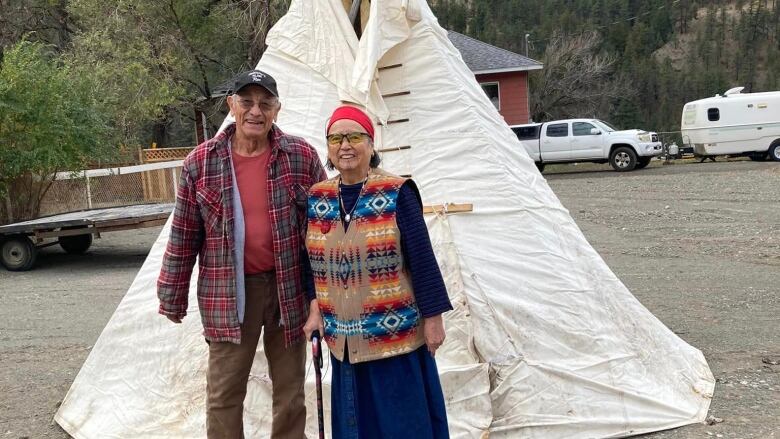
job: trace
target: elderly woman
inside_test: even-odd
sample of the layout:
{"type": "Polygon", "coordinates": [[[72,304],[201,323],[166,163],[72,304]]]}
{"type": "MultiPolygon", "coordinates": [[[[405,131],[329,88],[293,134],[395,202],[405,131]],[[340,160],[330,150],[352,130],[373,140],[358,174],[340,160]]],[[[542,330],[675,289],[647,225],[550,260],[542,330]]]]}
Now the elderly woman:
{"type": "Polygon", "coordinates": [[[387,173],[377,168],[380,160],[373,143],[374,127],[369,117],[357,107],[343,106],[334,110],[327,127],[328,160],[326,166],[339,172],[337,176],[313,186],[309,193],[307,247],[316,293],[310,297],[310,314],[304,329],[307,339],[316,328],[322,332],[332,355],[332,429],[334,438],[449,438],[445,406],[434,356],[446,337],[441,314],[452,309],[432,248],[424,220],[419,193],[413,181],[387,173]]]}

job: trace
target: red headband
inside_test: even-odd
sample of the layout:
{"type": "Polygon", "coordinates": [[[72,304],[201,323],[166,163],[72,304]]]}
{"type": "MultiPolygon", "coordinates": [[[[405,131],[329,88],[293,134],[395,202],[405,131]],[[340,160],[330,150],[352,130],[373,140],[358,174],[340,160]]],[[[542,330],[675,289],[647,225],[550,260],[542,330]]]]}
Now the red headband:
{"type": "Polygon", "coordinates": [[[355,107],[346,105],[336,108],[330,117],[326,131],[328,133],[331,127],[336,121],[345,119],[354,121],[363,127],[373,140],[374,136],[374,128],[371,120],[366,113],[355,107]]]}

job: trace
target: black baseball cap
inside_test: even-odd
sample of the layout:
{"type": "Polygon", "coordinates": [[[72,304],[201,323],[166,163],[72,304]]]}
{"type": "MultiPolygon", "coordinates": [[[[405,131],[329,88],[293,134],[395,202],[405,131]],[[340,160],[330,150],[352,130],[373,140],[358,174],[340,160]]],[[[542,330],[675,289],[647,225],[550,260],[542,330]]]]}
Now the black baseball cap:
{"type": "Polygon", "coordinates": [[[249,85],[258,85],[263,87],[269,91],[272,94],[277,97],[279,96],[275,79],[270,75],[259,70],[250,70],[239,75],[235,78],[233,87],[231,93],[235,94],[243,88],[249,85]]]}

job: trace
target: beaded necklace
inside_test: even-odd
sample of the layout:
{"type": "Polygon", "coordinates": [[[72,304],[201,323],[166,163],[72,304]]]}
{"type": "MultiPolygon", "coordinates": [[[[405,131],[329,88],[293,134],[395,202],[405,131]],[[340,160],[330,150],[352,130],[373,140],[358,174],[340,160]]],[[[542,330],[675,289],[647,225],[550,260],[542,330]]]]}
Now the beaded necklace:
{"type": "MultiPolygon", "coordinates": [[[[364,191],[366,181],[368,180],[368,176],[361,182],[361,188],[357,198],[350,211],[345,214],[344,219],[345,222],[348,223],[351,221],[352,217],[357,205],[360,198],[363,194],[363,189],[364,191]]],[[[342,181],[340,176],[338,185],[339,191],[338,190],[339,202],[342,213],[346,211],[343,201],[342,197],[341,192],[342,181]]]]}

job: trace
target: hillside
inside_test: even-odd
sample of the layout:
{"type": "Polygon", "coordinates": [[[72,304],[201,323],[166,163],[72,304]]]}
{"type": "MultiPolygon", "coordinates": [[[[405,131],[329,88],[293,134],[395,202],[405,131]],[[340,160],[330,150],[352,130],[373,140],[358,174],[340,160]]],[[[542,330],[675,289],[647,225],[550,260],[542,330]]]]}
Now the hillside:
{"type": "Polygon", "coordinates": [[[600,49],[603,54],[615,58],[613,76],[615,80],[627,82],[634,92],[623,97],[614,99],[597,114],[581,115],[604,117],[623,127],[638,126],[659,131],[674,131],[679,129],[679,118],[683,104],[690,100],[714,95],[734,86],[745,86],[747,91],[780,90],[780,8],[777,0],[730,1],[710,0],[480,0],[435,0],[430,3],[443,26],[519,53],[524,53],[524,35],[529,34],[529,56],[543,61],[549,42],[558,33],[568,36],[575,36],[594,30],[601,36],[600,49]]]}
{"type": "MultiPolygon", "coordinates": [[[[703,60],[706,68],[715,67],[722,70],[727,81],[734,85],[744,85],[755,91],[777,90],[780,86],[774,73],[778,69],[777,58],[780,53],[780,47],[777,40],[777,31],[761,36],[762,30],[756,31],[756,40],[753,45],[744,44],[749,41],[740,41],[740,24],[743,16],[747,22],[742,25],[753,26],[749,17],[755,13],[751,8],[756,6],[758,2],[732,2],[720,8],[701,8],[697,10],[696,17],[689,25],[689,31],[685,33],[675,33],[673,39],[652,53],[657,62],[669,61],[675,71],[684,71],[686,67],[691,67],[690,61],[695,60],[697,64],[703,60]],[[749,69],[754,69],[754,75],[750,75],[749,69]]],[[[765,22],[754,24],[763,28],[763,32],[768,31],[770,26],[778,24],[765,22]]],[[[776,6],[770,3],[771,8],[776,6]]]]}
{"type": "MultiPolygon", "coordinates": [[[[542,108],[534,116],[557,117],[575,112],[581,116],[606,118],[619,127],[638,127],[660,131],[677,131],[682,106],[688,101],[721,93],[734,86],[745,86],[747,91],[780,90],[780,0],[429,0],[442,26],[513,51],[524,54],[527,33],[529,56],[544,62],[555,43],[595,34],[584,60],[608,61],[608,69],[577,90],[589,90],[584,100],[598,99],[578,108],[542,108]]],[[[0,60],[24,40],[44,44],[46,62],[71,69],[68,78],[90,77],[111,114],[110,132],[118,134],[126,145],[192,145],[196,111],[206,113],[213,132],[223,119],[224,101],[211,98],[215,90],[237,72],[255,65],[264,49],[264,37],[270,26],[285,13],[291,0],[173,0],[163,3],[151,0],[32,0],[0,2],[0,60]]],[[[547,88],[535,86],[546,73],[534,72],[531,76],[532,107],[557,101],[538,95],[547,88]]],[[[565,72],[547,63],[547,72],[565,72]]],[[[20,76],[33,78],[35,71],[20,76]]]]}

